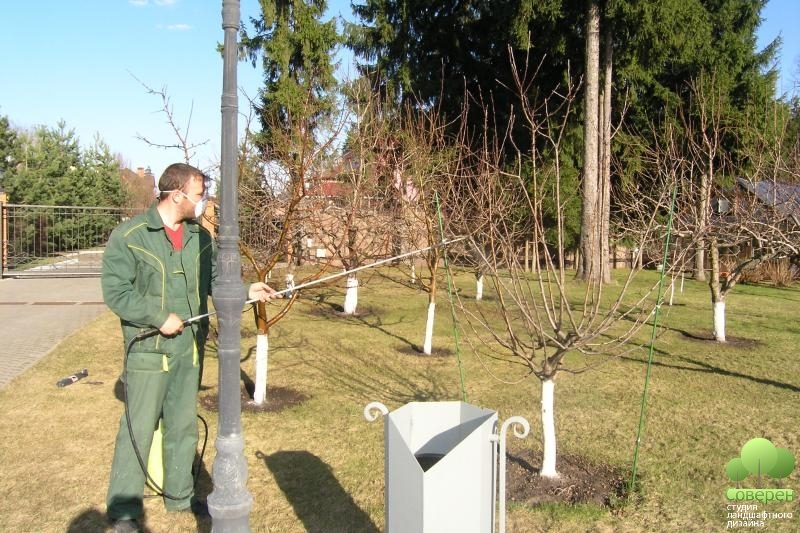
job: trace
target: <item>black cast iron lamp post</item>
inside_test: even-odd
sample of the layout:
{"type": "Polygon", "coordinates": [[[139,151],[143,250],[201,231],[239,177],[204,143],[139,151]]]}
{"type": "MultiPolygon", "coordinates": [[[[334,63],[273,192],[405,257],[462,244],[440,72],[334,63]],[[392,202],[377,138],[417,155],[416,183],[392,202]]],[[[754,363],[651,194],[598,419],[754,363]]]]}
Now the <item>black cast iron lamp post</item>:
{"type": "Polygon", "coordinates": [[[239,239],[237,195],[238,181],[237,155],[238,143],[237,115],[238,111],[237,90],[237,38],[240,16],[240,0],[222,0],[222,27],[224,31],[223,70],[223,89],[221,101],[221,166],[219,244],[217,267],[218,275],[213,297],[219,325],[218,359],[219,371],[218,401],[219,405],[218,433],[215,443],[217,453],[212,466],[213,491],[208,498],[208,505],[212,520],[212,532],[221,533],[250,532],[249,515],[254,501],[247,487],[247,465],[244,455],[244,439],[241,423],[240,374],[241,338],[241,314],[246,300],[241,275],[241,259],[238,248],[239,239]]]}

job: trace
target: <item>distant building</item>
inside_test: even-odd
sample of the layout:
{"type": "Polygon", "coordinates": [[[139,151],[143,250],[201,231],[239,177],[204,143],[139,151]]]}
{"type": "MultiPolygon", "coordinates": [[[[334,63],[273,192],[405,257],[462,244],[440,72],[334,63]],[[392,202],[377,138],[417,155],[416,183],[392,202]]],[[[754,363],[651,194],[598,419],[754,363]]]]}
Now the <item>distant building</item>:
{"type": "Polygon", "coordinates": [[[156,188],[155,177],[152,173],[149,167],[138,167],[136,172],[126,168],[121,169],[121,180],[127,196],[126,207],[136,210],[143,210],[151,206],[155,199],[155,192],[156,188]]]}
{"type": "Polygon", "coordinates": [[[767,181],[752,181],[739,177],[737,183],[741,189],[751,194],[764,206],[774,213],[780,221],[800,226],[800,185],[793,183],[786,183],[767,181]]]}

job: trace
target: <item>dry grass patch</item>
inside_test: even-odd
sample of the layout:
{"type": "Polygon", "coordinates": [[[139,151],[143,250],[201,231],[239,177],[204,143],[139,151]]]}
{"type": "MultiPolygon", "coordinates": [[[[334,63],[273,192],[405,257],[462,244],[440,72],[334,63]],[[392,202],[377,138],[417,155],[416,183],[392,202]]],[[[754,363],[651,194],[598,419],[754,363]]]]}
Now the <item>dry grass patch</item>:
{"type": "MultiPolygon", "coordinates": [[[[364,422],[362,411],[367,402],[379,400],[393,410],[410,401],[453,400],[462,397],[456,356],[425,357],[408,350],[423,339],[427,295],[373,276],[360,292],[358,317],[340,317],[333,306],[344,298],[340,286],[306,291],[289,316],[272,329],[268,401],[284,401],[280,409],[248,410],[244,398],[242,418],[250,490],[255,501],[250,517],[253,532],[375,532],[383,530],[383,424],[364,422]]],[[[508,531],[707,531],[725,529],[728,480],[723,467],[750,437],[763,436],[800,456],[797,401],[800,385],[796,319],[800,290],[746,286],[730,295],[728,333],[748,343],[722,345],[699,339],[710,329],[711,313],[707,286],[687,281],[671,309],[663,309],[661,335],[657,342],[639,465],[640,490],[635,501],[615,501],[607,508],[591,497],[573,505],[509,502],[508,531]]],[[[5,474],[0,481],[0,531],[107,531],[104,502],[115,434],[122,410],[117,383],[123,355],[117,319],[108,312],[59,345],[39,363],[0,391],[0,456],[4,457],[5,474]],[[89,368],[89,377],[63,389],[55,386],[56,380],[81,368],[89,368]]],[[[556,419],[562,465],[575,464],[591,474],[627,479],[631,467],[647,358],[647,350],[635,350],[623,358],[611,360],[594,371],[557,377],[556,419]]],[[[539,453],[539,382],[521,378],[520,370],[489,361],[489,370],[513,384],[498,382],[487,373],[486,362],[465,351],[462,355],[469,403],[497,410],[501,419],[522,414],[531,422],[532,434],[525,440],[509,439],[510,456],[535,469],[539,453]]],[[[212,344],[204,368],[201,412],[209,425],[209,444],[197,490],[203,496],[210,491],[217,417],[212,399],[217,395],[217,364],[212,344]]],[[[210,531],[210,522],[198,523],[190,516],[166,515],[158,498],[146,499],[147,526],[154,532],[210,531]]],[[[438,304],[434,348],[456,354],[448,305],[444,293],[438,304]]],[[[243,315],[243,373],[252,375],[251,348],[256,345],[248,314],[243,315]]],[[[456,278],[463,296],[474,292],[471,273],[456,278]]],[[[797,521],[768,524],[765,531],[793,531],[797,521]]],[[[784,485],[800,489],[797,470],[784,485]]],[[[770,511],[792,510],[792,505],[774,504],[770,511]]]]}

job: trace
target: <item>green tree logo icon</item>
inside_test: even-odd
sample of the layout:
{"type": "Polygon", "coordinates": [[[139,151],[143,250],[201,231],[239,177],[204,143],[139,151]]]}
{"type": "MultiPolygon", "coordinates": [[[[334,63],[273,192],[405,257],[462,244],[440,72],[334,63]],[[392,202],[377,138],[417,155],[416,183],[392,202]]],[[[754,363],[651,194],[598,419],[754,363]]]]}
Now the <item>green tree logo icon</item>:
{"type": "Polygon", "coordinates": [[[739,489],[739,482],[745,479],[749,475],[749,471],[745,467],[741,458],[737,457],[729,461],[726,466],[726,473],[730,479],[736,482],[736,488],[739,489]]]}
{"type": "Polygon", "coordinates": [[[749,474],[756,474],[758,478],[757,488],[761,488],[761,475],[765,474],[779,481],[779,488],[782,484],[782,480],[788,476],[795,468],[795,458],[789,450],[775,447],[767,438],[755,438],[748,441],[742,448],[740,456],[729,461],[726,466],[726,472],[729,478],[737,483],[737,489],[739,486],[739,482],[745,479],[749,474]]]}
{"type": "Polygon", "coordinates": [[[777,448],[777,460],[774,467],[766,473],[771,477],[779,480],[778,483],[779,488],[782,488],[782,480],[788,476],[794,470],[795,464],[795,459],[792,453],[788,449],[782,448],[777,448]]]}

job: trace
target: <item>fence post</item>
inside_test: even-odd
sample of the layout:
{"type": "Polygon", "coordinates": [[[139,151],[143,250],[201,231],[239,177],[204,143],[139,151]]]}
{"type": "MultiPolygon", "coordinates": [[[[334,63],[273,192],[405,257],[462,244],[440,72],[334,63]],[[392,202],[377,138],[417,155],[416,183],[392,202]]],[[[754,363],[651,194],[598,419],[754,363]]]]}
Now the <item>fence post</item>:
{"type": "Polygon", "coordinates": [[[4,189],[0,185],[0,248],[2,255],[0,263],[0,280],[4,277],[6,271],[7,259],[7,232],[7,195],[4,189]]]}

